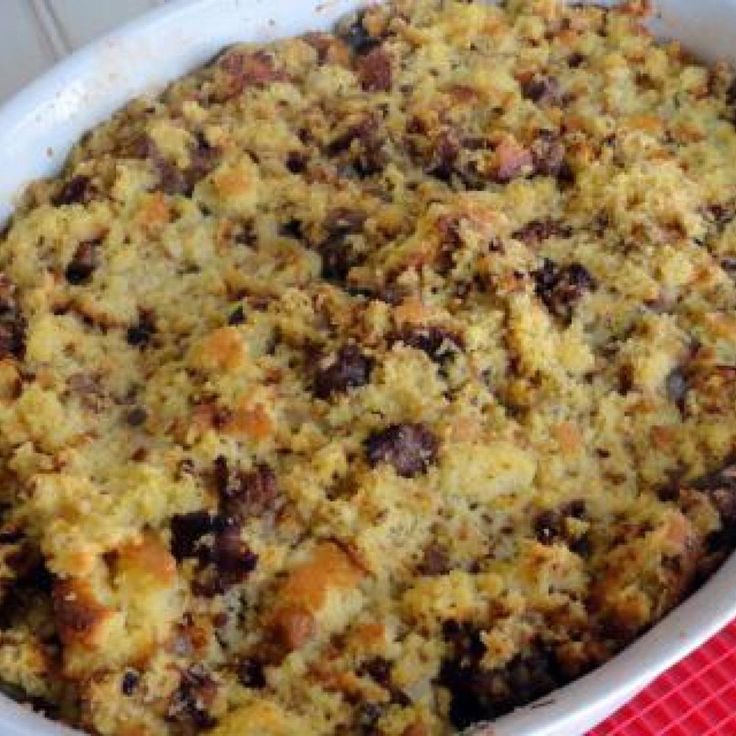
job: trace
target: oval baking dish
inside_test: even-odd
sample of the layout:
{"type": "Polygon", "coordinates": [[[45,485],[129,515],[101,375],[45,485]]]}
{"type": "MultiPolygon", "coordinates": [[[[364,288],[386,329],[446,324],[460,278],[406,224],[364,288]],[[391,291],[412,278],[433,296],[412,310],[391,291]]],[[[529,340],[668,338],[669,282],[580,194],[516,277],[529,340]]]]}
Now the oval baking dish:
{"type": "MultiPolygon", "coordinates": [[[[161,88],[165,84],[204,63],[224,47],[235,42],[264,41],[332,27],[339,18],[363,4],[356,0],[312,0],[296,3],[289,0],[179,0],[150,13],[73,55],[0,107],[0,222],[12,211],[13,199],[28,181],[57,172],[71,147],[85,131],[102,121],[136,95],[161,88]]],[[[534,703],[499,719],[492,726],[475,728],[474,732],[497,736],[571,736],[582,733],[610,713],[667,668],[695,648],[736,615],[736,557],[730,558],[704,585],[653,628],[605,665],[534,703]]],[[[731,40],[736,32],[736,2],[732,0],[708,0],[697,4],[683,0],[661,0],[652,25],[657,34],[680,39],[686,47],[705,59],[726,58],[732,51],[731,40]]],[[[0,696],[0,731],[9,736],[58,735],[75,733],[0,696]]]]}

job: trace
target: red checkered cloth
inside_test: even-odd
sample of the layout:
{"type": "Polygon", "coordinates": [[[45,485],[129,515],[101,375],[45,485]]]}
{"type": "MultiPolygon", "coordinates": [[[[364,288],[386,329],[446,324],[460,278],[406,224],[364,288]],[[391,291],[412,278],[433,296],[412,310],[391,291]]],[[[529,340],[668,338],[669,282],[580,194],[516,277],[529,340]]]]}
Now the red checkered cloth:
{"type": "Polygon", "coordinates": [[[591,732],[588,736],[736,736],[736,620],[728,627],[683,661],[669,670],[613,716],[591,732]]]}

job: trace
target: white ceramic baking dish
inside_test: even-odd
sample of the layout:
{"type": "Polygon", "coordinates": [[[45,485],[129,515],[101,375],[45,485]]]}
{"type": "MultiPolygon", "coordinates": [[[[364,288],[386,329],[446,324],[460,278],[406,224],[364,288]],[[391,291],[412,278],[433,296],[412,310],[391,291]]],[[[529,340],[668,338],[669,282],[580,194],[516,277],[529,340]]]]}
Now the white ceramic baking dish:
{"type": "MultiPolygon", "coordinates": [[[[359,0],[178,0],[152,12],[69,57],[0,108],[0,224],[11,211],[14,198],[27,181],[57,172],[73,143],[90,127],[101,121],[135,95],[160,89],[162,85],[208,60],[225,45],[238,41],[262,41],[332,26],[336,19],[363,3],[359,0]]],[[[539,701],[478,730],[485,736],[579,736],[606,716],[678,660],[709,638],[736,615],[736,554],[702,588],[645,635],[606,665],[539,701]]],[[[736,0],[659,0],[652,26],[657,34],[680,39],[686,47],[705,59],[730,58],[736,62],[733,40],[736,35],[736,0]]],[[[50,722],[0,695],[0,735],[5,736],[59,736],[76,732],[50,722]]]]}

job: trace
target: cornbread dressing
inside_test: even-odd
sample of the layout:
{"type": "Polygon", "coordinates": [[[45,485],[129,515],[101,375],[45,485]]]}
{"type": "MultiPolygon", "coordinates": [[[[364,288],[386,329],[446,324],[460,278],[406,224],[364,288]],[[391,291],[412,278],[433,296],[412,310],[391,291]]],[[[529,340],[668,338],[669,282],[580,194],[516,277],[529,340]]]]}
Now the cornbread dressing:
{"type": "Polygon", "coordinates": [[[115,736],[290,736],[294,735],[443,736],[530,702],[604,662],[659,619],[714,570],[736,543],[736,145],[733,72],[726,66],[702,67],[674,43],[658,43],[642,28],[647,4],[631,1],[612,10],[543,0],[509,0],[501,7],[456,0],[396,0],[346,19],[333,34],[314,33],[264,46],[236,46],[154,99],[138,99],[82,139],[60,177],[30,185],[0,241],[0,677],[8,693],[88,733],[115,736]]]}

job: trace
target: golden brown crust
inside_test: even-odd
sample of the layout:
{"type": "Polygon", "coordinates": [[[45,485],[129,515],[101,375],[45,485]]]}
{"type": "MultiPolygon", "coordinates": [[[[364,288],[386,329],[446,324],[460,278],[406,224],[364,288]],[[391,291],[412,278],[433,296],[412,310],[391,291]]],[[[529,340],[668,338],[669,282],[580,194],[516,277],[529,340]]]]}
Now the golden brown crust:
{"type": "Polygon", "coordinates": [[[103,605],[95,598],[90,585],[86,581],[69,579],[56,581],[52,595],[56,627],[63,643],[68,647],[80,646],[84,648],[94,648],[99,642],[101,629],[106,620],[112,615],[112,611],[103,605]]]}
{"type": "Polygon", "coordinates": [[[736,188],[733,72],[696,65],[677,45],[657,44],[641,25],[648,3],[631,1],[615,10],[543,0],[509,0],[502,6],[456,0],[393,0],[345,20],[333,34],[313,33],[264,47],[236,46],[154,99],[137,100],[84,138],[57,179],[32,184],[0,243],[0,677],[66,722],[102,735],[380,734],[384,736],[443,736],[528,702],[607,660],[663,615],[720,564],[736,543],[736,188]]]}

